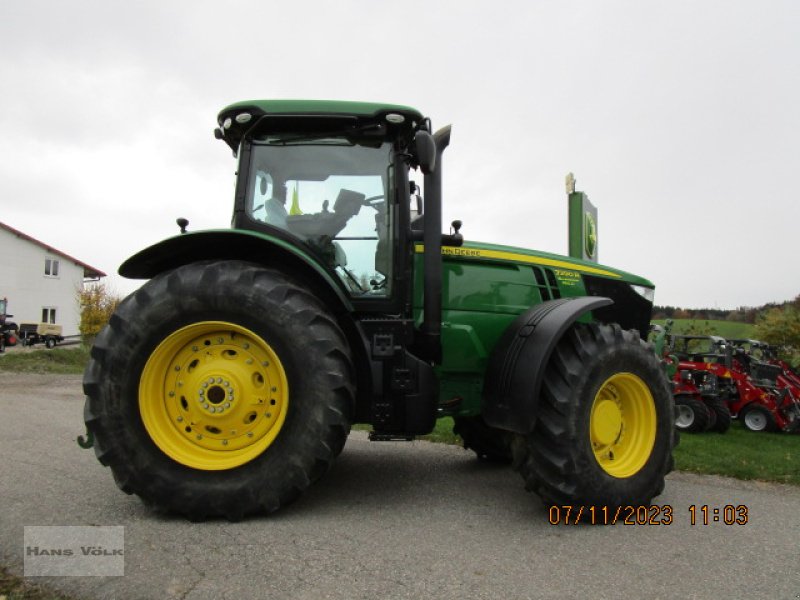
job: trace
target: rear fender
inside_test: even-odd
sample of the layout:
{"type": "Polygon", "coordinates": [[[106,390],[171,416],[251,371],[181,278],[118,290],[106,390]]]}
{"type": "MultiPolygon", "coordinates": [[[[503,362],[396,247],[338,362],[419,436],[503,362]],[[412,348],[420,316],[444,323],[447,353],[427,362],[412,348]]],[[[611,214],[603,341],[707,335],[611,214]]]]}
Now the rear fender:
{"type": "Polygon", "coordinates": [[[179,235],[162,241],[139,252],[128,259],[119,267],[119,275],[134,279],[149,279],[162,272],[187,264],[203,260],[243,260],[277,268],[302,281],[319,293],[335,312],[352,311],[352,304],[337,282],[312,256],[301,249],[279,238],[261,233],[239,230],[207,230],[179,235]]]}
{"type": "Polygon", "coordinates": [[[491,354],[484,382],[483,397],[483,418],[489,426],[524,434],[531,432],[536,422],[539,395],[545,370],[550,357],[558,342],[571,325],[582,315],[589,311],[613,304],[611,299],[603,297],[580,297],[547,301],[524,312],[511,323],[502,335],[491,354]]]}

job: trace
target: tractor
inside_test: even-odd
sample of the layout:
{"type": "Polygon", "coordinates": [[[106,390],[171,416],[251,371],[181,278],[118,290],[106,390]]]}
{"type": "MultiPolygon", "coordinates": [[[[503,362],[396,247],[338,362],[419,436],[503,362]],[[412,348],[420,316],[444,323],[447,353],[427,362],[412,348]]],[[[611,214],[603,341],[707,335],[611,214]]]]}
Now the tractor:
{"type": "Polygon", "coordinates": [[[16,323],[8,320],[14,316],[6,313],[8,304],[7,298],[0,298],[0,353],[5,352],[6,346],[15,346],[18,341],[18,327],[16,323]]]}
{"type": "Polygon", "coordinates": [[[450,142],[450,126],[432,132],[430,120],[414,108],[399,105],[341,101],[261,100],[236,103],[220,111],[214,136],[229,146],[238,160],[231,229],[191,231],[187,219],[177,219],[181,232],[137,253],[120,265],[121,276],[149,280],[122,302],[94,343],[84,379],[86,425],[99,462],[110,467],[118,487],[156,509],[198,520],[218,516],[232,520],[276,510],[290,503],[327,471],[344,446],[352,424],[367,424],[373,442],[411,440],[432,430],[438,417],[454,417],[455,429],[477,456],[511,461],[526,483],[545,503],[594,506],[648,505],[663,489],[676,441],[673,400],[656,356],[646,342],[655,286],[648,280],[596,262],[508,246],[464,241],[459,221],[442,233],[443,155],[450,142]]]}
{"type": "Polygon", "coordinates": [[[746,428],[753,431],[779,431],[794,432],[800,430],[800,386],[788,366],[773,358],[768,345],[760,341],[748,339],[731,340],[732,348],[732,372],[746,375],[749,382],[764,394],[759,405],[746,406],[739,398],[740,407],[735,405],[731,407],[740,412],[743,423],[746,428]]]}
{"type": "Polygon", "coordinates": [[[672,334],[668,332],[661,343],[663,360],[667,366],[672,385],[676,408],[676,426],[679,431],[694,433],[709,431],[725,433],[730,427],[732,417],[724,398],[728,395],[727,391],[726,378],[720,384],[720,377],[725,374],[714,367],[709,368],[706,364],[724,362],[726,343],[724,339],[716,336],[697,336],[672,334]]]}
{"type": "MultiPolygon", "coordinates": [[[[715,377],[719,396],[723,399],[729,413],[724,419],[730,420],[730,415],[735,416],[748,431],[795,431],[800,425],[800,404],[793,389],[778,381],[781,368],[758,360],[744,347],[717,336],[674,336],[672,351],[679,360],[678,372],[691,372],[693,377],[715,377]]],[[[680,415],[681,409],[676,398],[676,411],[680,415]]]]}

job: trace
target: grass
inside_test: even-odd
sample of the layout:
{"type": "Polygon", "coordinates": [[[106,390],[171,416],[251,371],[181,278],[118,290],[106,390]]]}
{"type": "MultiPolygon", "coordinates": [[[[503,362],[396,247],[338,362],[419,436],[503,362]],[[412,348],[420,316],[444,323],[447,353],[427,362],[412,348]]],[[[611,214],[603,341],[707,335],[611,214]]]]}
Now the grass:
{"type": "Polygon", "coordinates": [[[680,470],[704,474],[715,474],[747,480],[764,480],[796,485],[800,485],[800,435],[779,433],[756,433],[747,431],[735,420],[730,430],[724,434],[706,433],[681,435],[680,446],[675,450],[676,468],[680,470]]]}
{"type": "MultiPolygon", "coordinates": [[[[685,333],[689,330],[698,331],[704,331],[709,330],[711,335],[716,335],[728,339],[750,339],[755,337],[755,326],[751,324],[738,322],[718,320],[688,319],[674,319],[673,333],[681,334],[685,333]]],[[[655,320],[651,322],[664,326],[665,320],[655,320]]]]}
{"type": "Polygon", "coordinates": [[[88,361],[89,355],[89,348],[82,345],[72,347],[58,348],[50,350],[44,349],[25,352],[8,349],[4,354],[0,355],[0,372],[13,372],[49,374],[79,374],[83,372],[88,361]]]}

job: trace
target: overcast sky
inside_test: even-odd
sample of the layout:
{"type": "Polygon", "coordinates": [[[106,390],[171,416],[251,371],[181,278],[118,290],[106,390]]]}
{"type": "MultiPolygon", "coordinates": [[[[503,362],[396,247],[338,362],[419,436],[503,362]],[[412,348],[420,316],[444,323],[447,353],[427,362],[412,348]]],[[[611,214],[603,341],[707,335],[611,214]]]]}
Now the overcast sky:
{"type": "MultiPolygon", "coordinates": [[[[796,1],[471,1],[229,1],[224,2],[0,0],[0,220],[112,275],[130,254],[177,232],[175,217],[188,217],[191,229],[230,226],[235,163],[228,148],[212,136],[217,111],[231,102],[255,98],[307,98],[380,101],[412,105],[431,118],[435,127],[454,125],[444,176],[445,220],[462,219],[465,238],[567,253],[567,208],[563,177],[571,170],[599,210],[599,261],[652,279],[658,304],[730,308],[789,299],[800,293],[798,175],[800,171],[800,3],[796,1]]],[[[114,276],[110,281],[119,293],[128,293],[138,285],[114,276]]]]}

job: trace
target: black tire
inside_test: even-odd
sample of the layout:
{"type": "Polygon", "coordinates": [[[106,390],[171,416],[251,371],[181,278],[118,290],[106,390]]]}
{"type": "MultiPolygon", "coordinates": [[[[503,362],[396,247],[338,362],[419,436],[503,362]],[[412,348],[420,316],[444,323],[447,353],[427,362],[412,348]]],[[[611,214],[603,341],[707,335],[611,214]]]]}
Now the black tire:
{"type": "Polygon", "coordinates": [[[547,366],[539,399],[537,421],[531,434],[514,436],[512,446],[515,467],[523,476],[528,490],[536,492],[547,505],[621,506],[626,505],[645,505],[664,490],[664,477],[673,467],[672,451],[677,442],[674,424],[674,404],[667,380],[651,347],[641,340],[636,331],[623,331],[618,325],[576,324],[559,341],[547,366]],[[624,449],[615,457],[596,441],[594,409],[606,403],[610,392],[612,402],[621,399],[631,408],[646,415],[638,421],[632,418],[629,429],[624,425],[603,434],[611,448],[628,440],[650,440],[630,463],[624,449]],[[641,400],[637,400],[627,380],[632,380],[641,400]],[[644,424],[636,430],[637,421],[644,424]]]}
{"type": "Polygon", "coordinates": [[[454,418],[453,432],[462,438],[464,448],[473,450],[479,459],[491,462],[510,464],[512,460],[510,445],[510,437],[508,432],[488,426],[480,416],[473,417],[458,417],[454,418]]]}
{"type": "Polygon", "coordinates": [[[674,398],[675,406],[675,426],[679,431],[689,433],[697,433],[706,431],[709,427],[711,420],[710,410],[703,401],[688,394],[679,394],[674,398]]]}
{"type": "MultiPolygon", "coordinates": [[[[94,447],[99,462],[110,467],[118,487],[128,494],[134,493],[158,510],[179,513],[195,521],[219,515],[235,521],[249,514],[274,511],[290,502],[326,472],[345,444],[353,414],[355,376],[347,342],[331,314],[310,292],[278,271],[239,261],[210,261],[190,264],[155,277],[123,301],[104,330],[97,336],[84,377],[85,421],[95,440],[94,447]],[[200,324],[231,328],[231,344],[236,336],[234,327],[244,328],[272,350],[285,374],[285,419],[270,444],[243,464],[212,470],[179,462],[160,448],[146,427],[140,409],[140,376],[147,372],[148,358],[159,356],[163,343],[200,324]]],[[[166,390],[157,399],[143,394],[144,407],[168,405],[166,390]]],[[[256,423],[272,416],[266,403],[266,413],[250,413],[256,423]]],[[[245,406],[244,397],[250,397],[243,392],[235,401],[245,406]]],[[[181,431],[169,433],[181,442],[181,431]]],[[[223,369],[220,357],[213,368],[223,369]]],[[[198,399],[187,389],[189,400],[198,399]]],[[[274,386],[264,397],[273,396],[274,386]]],[[[244,382],[250,382],[248,370],[244,382]]]]}
{"type": "Polygon", "coordinates": [[[55,347],[56,343],[55,339],[51,337],[47,337],[49,338],[46,338],[45,343],[46,348],[51,349],[55,347]]]}
{"type": "Polygon", "coordinates": [[[739,413],[738,417],[745,429],[754,432],[773,432],[778,430],[777,425],[773,415],[766,407],[752,403],[744,407],[739,413]]]}
{"type": "Polygon", "coordinates": [[[726,403],[722,399],[716,398],[709,401],[708,405],[711,411],[716,416],[715,423],[709,427],[710,430],[719,433],[726,433],[730,428],[732,419],[730,411],[726,403]]]}

